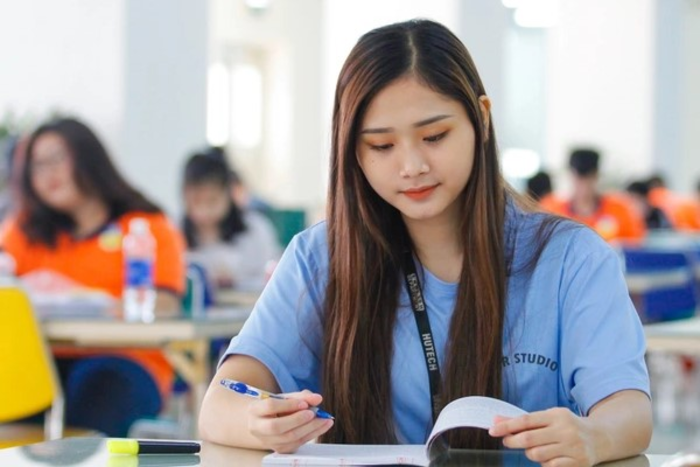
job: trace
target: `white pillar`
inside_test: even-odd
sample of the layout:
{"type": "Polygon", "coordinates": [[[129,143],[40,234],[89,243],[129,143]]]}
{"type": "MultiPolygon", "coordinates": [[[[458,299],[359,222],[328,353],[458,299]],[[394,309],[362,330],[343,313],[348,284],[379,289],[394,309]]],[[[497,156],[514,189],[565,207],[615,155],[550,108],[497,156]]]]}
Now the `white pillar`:
{"type": "MultiPolygon", "coordinates": [[[[700,180],[700,2],[696,1],[684,1],[681,17],[682,23],[683,39],[680,47],[681,51],[681,92],[679,96],[681,103],[681,112],[678,118],[671,116],[681,127],[681,162],[679,170],[676,175],[677,187],[680,191],[694,192],[696,185],[700,180]]],[[[657,2],[664,4],[664,0],[657,0],[657,2]]]]}
{"type": "Polygon", "coordinates": [[[183,163],[189,152],[205,145],[206,119],[206,90],[208,2],[196,0],[126,0],[124,75],[124,108],[122,117],[121,148],[121,165],[132,181],[172,214],[179,214],[181,205],[180,182],[183,163]]]}

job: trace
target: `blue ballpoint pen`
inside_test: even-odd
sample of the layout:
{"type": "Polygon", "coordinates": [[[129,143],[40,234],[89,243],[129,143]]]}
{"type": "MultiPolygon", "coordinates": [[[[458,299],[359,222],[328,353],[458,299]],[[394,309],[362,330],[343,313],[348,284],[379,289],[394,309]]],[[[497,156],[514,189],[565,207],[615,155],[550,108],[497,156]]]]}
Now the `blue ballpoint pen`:
{"type": "MultiPolygon", "coordinates": [[[[244,383],[229,379],[222,379],[220,383],[226,388],[242,395],[259,399],[273,398],[276,399],[286,399],[286,397],[256,388],[245,383],[244,383]]],[[[309,410],[312,410],[318,418],[329,419],[335,419],[332,415],[317,407],[309,407],[309,410]]]]}

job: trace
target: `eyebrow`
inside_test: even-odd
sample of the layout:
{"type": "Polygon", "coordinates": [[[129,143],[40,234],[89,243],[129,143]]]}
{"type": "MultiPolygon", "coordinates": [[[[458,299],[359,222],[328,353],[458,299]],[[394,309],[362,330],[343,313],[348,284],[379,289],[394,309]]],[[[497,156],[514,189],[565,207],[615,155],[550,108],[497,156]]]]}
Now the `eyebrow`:
{"type": "MultiPolygon", "coordinates": [[[[452,117],[452,115],[446,114],[442,114],[436,116],[425,119],[417,122],[412,125],[415,129],[421,127],[452,117]]],[[[360,134],[374,134],[389,133],[394,131],[394,129],[390,127],[384,128],[369,128],[361,130],[360,134]]]]}

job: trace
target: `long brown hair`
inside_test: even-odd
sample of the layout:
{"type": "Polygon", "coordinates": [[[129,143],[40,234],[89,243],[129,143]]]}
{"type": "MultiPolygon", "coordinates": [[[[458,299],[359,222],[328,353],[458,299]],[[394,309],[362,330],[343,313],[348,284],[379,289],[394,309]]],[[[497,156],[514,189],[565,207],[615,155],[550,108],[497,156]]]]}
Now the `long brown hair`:
{"type": "Polygon", "coordinates": [[[105,147],[94,132],[85,124],[73,118],[61,118],[42,124],[32,133],[29,139],[21,175],[21,206],[19,212],[20,226],[31,242],[55,247],[59,231],[70,231],[76,224],[70,216],[47,205],[38,195],[34,189],[31,181],[32,159],[36,141],[44,134],[53,133],[61,137],[68,147],[73,161],[73,175],[77,186],[84,193],[98,197],[108,206],[110,219],[115,219],[128,212],[136,211],[154,213],[161,212],[160,208],[127,182],[112,162],[105,147]]]}
{"type": "MultiPolygon", "coordinates": [[[[470,55],[460,40],[445,27],[429,20],[413,20],[376,29],[361,37],[344,64],[337,83],[333,119],[328,214],[329,256],[329,279],[325,304],[323,371],[324,406],[337,416],[335,427],[322,438],[324,442],[357,443],[393,443],[397,441],[392,420],[390,382],[394,324],[401,281],[401,254],[412,246],[399,212],[379,197],[369,185],[358,164],[356,143],[361,122],[372,99],[389,84],[404,76],[413,76],[432,89],[462,104],[475,130],[474,162],[472,172],[461,199],[463,216],[461,231],[465,252],[456,304],[450,327],[445,367],[442,371],[442,401],[446,403],[466,395],[501,396],[501,363],[506,284],[506,264],[503,235],[506,185],[500,172],[494,128],[483,120],[478,98],[486,93],[470,55]]],[[[499,444],[482,430],[456,433],[450,444],[472,448],[494,448],[499,444]]]]}

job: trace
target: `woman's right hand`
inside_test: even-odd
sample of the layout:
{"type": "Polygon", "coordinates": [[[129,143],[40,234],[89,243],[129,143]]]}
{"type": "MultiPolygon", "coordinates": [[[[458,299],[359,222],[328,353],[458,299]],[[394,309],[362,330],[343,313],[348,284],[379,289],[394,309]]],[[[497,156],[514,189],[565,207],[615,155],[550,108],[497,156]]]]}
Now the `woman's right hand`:
{"type": "Polygon", "coordinates": [[[318,437],[328,431],[333,425],[333,420],[316,417],[316,413],[309,408],[321,404],[322,396],[306,390],[300,392],[284,394],[285,399],[270,398],[256,401],[249,406],[249,412],[248,425],[251,435],[258,439],[265,448],[273,450],[279,453],[291,453],[295,451],[302,445],[318,437]]]}

